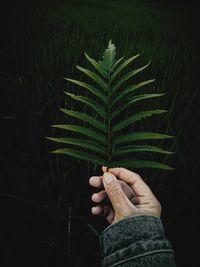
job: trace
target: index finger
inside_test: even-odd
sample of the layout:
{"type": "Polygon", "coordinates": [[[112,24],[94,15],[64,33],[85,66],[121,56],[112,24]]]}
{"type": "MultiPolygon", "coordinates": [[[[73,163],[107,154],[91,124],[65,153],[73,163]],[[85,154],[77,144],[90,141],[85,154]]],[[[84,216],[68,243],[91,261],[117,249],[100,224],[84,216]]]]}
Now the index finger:
{"type": "Polygon", "coordinates": [[[140,196],[153,195],[152,191],[151,190],[148,186],[137,173],[131,171],[125,168],[119,167],[115,168],[109,168],[108,171],[112,173],[120,179],[127,183],[132,189],[137,196],[140,196]]]}
{"type": "Polygon", "coordinates": [[[89,183],[90,185],[95,187],[98,188],[103,188],[103,181],[102,180],[103,176],[92,176],[91,178],[90,176],[89,183]]]}

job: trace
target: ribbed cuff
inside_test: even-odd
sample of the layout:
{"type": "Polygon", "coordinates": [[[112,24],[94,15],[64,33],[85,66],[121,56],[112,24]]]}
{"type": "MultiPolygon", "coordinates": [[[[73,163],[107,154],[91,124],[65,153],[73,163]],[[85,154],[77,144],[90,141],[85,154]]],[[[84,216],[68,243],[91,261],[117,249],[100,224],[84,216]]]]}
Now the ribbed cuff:
{"type": "Polygon", "coordinates": [[[125,259],[137,257],[147,254],[152,253],[159,251],[164,251],[173,252],[172,248],[170,243],[165,237],[164,229],[161,221],[158,217],[146,215],[139,215],[126,218],[110,226],[104,230],[100,236],[100,242],[102,254],[102,266],[111,266],[125,259]]]}

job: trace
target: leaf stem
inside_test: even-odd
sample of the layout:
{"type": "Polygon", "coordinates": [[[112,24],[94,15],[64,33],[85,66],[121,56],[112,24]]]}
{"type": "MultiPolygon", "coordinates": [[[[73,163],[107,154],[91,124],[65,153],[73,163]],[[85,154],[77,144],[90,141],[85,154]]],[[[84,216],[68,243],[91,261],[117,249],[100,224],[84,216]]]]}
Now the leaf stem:
{"type": "Polygon", "coordinates": [[[109,69],[108,84],[108,151],[107,166],[107,170],[109,167],[110,160],[111,156],[111,102],[110,104],[111,98],[111,76],[110,71],[109,69]]]}

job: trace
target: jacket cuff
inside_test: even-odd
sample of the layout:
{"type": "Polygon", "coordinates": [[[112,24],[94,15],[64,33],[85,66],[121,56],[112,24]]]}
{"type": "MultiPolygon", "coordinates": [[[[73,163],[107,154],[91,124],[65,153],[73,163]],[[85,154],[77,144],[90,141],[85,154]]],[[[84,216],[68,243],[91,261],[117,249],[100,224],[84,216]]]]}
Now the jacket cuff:
{"type": "Polygon", "coordinates": [[[143,215],[136,215],[122,220],[108,227],[101,233],[100,237],[100,241],[102,262],[102,266],[111,266],[119,262],[129,259],[137,258],[143,256],[160,252],[173,252],[172,248],[170,243],[165,237],[164,229],[162,224],[161,219],[155,216],[143,215]]]}

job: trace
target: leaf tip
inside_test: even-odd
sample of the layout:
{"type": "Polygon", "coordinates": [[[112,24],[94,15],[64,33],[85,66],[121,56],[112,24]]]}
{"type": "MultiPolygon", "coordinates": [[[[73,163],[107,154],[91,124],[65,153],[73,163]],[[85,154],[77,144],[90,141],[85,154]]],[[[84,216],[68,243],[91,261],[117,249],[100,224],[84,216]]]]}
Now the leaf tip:
{"type": "Polygon", "coordinates": [[[70,81],[70,78],[64,77],[64,80],[70,81]]]}
{"type": "Polygon", "coordinates": [[[48,153],[55,154],[58,152],[56,150],[52,151],[48,151],[50,152],[48,153]]]}
{"type": "Polygon", "coordinates": [[[167,170],[171,171],[175,170],[175,168],[168,166],[168,169],[167,170]]]}
{"type": "Polygon", "coordinates": [[[150,61],[145,65],[148,66],[151,64],[152,60],[148,60],[150,61]]]}

